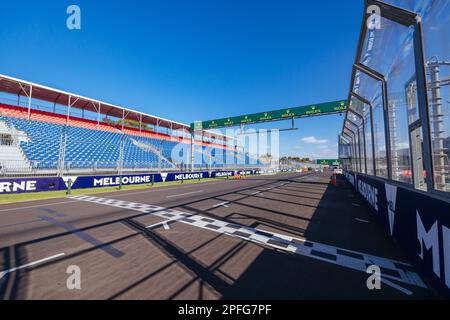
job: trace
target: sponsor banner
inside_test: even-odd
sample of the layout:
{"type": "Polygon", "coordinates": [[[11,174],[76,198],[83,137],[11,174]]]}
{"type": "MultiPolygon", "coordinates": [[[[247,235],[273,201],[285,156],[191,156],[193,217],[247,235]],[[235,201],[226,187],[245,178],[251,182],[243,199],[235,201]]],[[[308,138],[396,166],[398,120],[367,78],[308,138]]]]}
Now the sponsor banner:
{"type": "Polygon", "coordinates": [[[176,181],[189,180],[195,180],[209,178],[209,172],[205,171],[206,172],[195,172],[175,173],[168,173],[167,177],[165,181],[166,182],[176,181]]]}
{"type": "Polygon", "coordinates": [[[348,181],[355,187],[355,184],[356,174],[351,173],[347,171],[345,171],[344,174],[348,181]]]}
{"type": "Polygon", "coordinates": [[[65,186],[63,180],[58,177],[49,177],[45,178],[27,178],[5,179],[0,179],[0,195],[5,194],[23,193],[30,192],[52,191],[59,190],[64,190],[65,186]]]}
{"type": "Polygon", "coordinates": [[[242,171],[238,171],[238,175],[253,175],[255,170],[240,170],[242,171]]]}
{"type": "MultiPolygon", "coordinates": [[[[108,175],[106,176],[70,176],[60,177],[12,178],[0,179],[0,194],[7,194],[33,192],[51,191],[62,190],[67,190],[70,182],[72,189],[77,189],[96,188],[120,186],[120,175],[108,175]]],[[[197,180],[210,178],[210,172],[206,171],[201,172],[173,172],[167,173],[122,175],[122,185],[130,185],[147,184],[163,182],[169,182],[189,180],[197,180]]],[[[212,171],[211,177],[215,178],[231,176],[235,176],[235,171],[212,171]]],[[[238,172],[242,175],[254,175],[256,170],[246,170],[238,172]]]]}
{"type": "MultiPolygon", "coordinates": [[[[132,185],[147,184],[163,182],[170,182],[186,180],[195,180],[209,178],[209,172],[170,172],[172,173],[129,175],[122,175],[122,185],[132,185]]],[[[65,177],[66,185],[69,178],[72,180],[72,189],[97,188],[104,187],[119,186],[121,177],[118,175],[114,175],[110,176],[93,176],[65,177]]]]}
{"type": "Polygon", "coordinates": [[[296,172],[296,170],[294,169],[278,169],[277,172],[283,172],[281,173],[292,172],[296,172]]]}
{"type": "MultiPolygon", "coordinates": [[[[67,187],[69,178],[72,180],[72,189],[98,188],[105,187],[112,187],[120,185],[120,175],[114,175],[110,176],[81,176],[63,177],[67,187]]],[[[129,185],[148,184],[152,184],[152,176],[154,182],[158,182],[162,180],[159,174],[142,174],[140,175],[122,175],[122,185],[129,185]],[[155,179],[159,178],[158,181],[155,179]]]]}
{"type": "Polygon", "coordinates": [[[235,172],[233,171],[216,171],[211,173],[211,178],[223,178],[230,177],[234,176],[235,172]]]}
{"type": "Polygon", "coordinates": [[[390,235],[394,237],[403,249],[407,252],[421,272],[428,278],[433,280],[437,287],[450,298],[450,201],[422,192],[389,182],[389,183],[376,178],[350,172],[346,172],[345,176],[354,187],[370,205],[374,213],[390,235]]]}
{"type": "Polygon", "coordinates": [[[341,101],[336,101],[313,105],[309,105],[285,109],[276,110],[265,112],[252,114],[248,114],[240,116],[225,118],[206,121],[202,121],[191,123],[191,128],[193,131],[205,129],[218,129],[216,128],[235,126],[245,124],[250,124],[296,118],[303,117],[315,116],[323,114],[338,113],[344,112],[347,108],[347,100],[339,100],[341,101]]]}
{"type": "Polygon", "coordinates": [[[316,160],[316,162],[317,165],[330,166],[342,166],[343,162],[342,160],[336,159],[320,159],[316,160]]]}

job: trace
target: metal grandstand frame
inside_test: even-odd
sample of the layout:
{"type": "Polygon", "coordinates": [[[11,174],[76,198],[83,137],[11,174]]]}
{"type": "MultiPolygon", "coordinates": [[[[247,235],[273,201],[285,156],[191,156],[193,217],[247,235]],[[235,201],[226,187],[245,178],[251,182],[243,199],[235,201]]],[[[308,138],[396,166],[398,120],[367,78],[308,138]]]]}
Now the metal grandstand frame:
{"type": "MultiPolygon", "coordinates": [[[[85,118],[85,111],[97,114],[96,119],[97,127],[103,124],[102,116],[113,117],[121,120],[120,124],[122,131],[128,127],[125,123],[126,120],[133,120],[139,122],[139,134],[143,133],[143,124],[153,125],[154,133],[161,133],[157,129],[164,128],[171,131],[169,135],[174,136],[174,131],[181,132],[177,137],[190,140],[191,148],[191,170],[197,169],[194,165],[194,160],[195,146],[199,143],[204,144],[207,140],[223,147],[227,147],[230,142],[234,142],[234,138],[222,134],[218,132],[209,130],[193,131],[189,125],[148,114],[72,93],[49,87],[9,76],[0,74],[0,91],[8,94],[17,95],[18,99],[18,106],[20,106],[20,97],[27,97],[27,111],[28,119],[30,119],[33,112],[33,99],[46,102],[53,104],[53,114],[62,114],[56,112],[56,106],[62,106],[66,108],[63,113],[66,118],[65,123],[69,126],[72,115],[71,110],[75,108],[81,110],[81,119],[92,120],[85,118]]],[[[63,150],[58,161],[58,166],[57,171],[58,175],[63,175],[66,168],[64,167],[65,159],[63,150]]],[[[118,170],[123,171],[123,158],[118,163],[118,170]]],[[[64,148],[64,143],[61,142],[61,148],[64,148]]],[[[159,165],[157,170],[161,170],[159,165]]]]}
{"type": "MultiPolygon", "coordinates": [[[[350,120],[348,117],[349,113],[358,114],[351,109],[350,104],[351,100],[355,99],[370,106],[371,118],[372,123],[371,130],[372,147],[374,152],[373,159],[374,170],[373,175],[377,177],[375,153],[375,140],[373,121],[373,107],[371,103],[353,91],[355,83],[356,73],[360,72],[377,81],[381,82],[386,151],[387,171],[387,180],[393,181],[392,161],[393,157],[391,147],[389,119],[389,112],[388,81],[384,75],[369,67],[361,63],[361,59],[368,30],[367,22],[371,15],[368,9],[372,6],[377,6],[380,10],[381,17],[387,19],[404,26],[414,28],[413,36],[415,72],[415,80],[417,84],[417,104],[419,112],[417,120],[407,126],[410,140],[411,138],[411,133],[418,128],[422,128],[423,140],[423,163],[426,174],[425,180],[427,191],[437,195],[448,197],[450,193],[438,190],[435,188],[431,132],[430,127],[430,113],[427,87],[426,66],[424,51],[423,27],[420,15],[414,12],[377,0],[365,0],[365,5],[357,52],[352,70],[352,73],[348,98],[348,108],[346,112],[341,137],[345,136],[350,144],[355,144],[357,132],[352,132],[346,126],[346,120],[350,120]],[[354,136],[350,136],[345,130],[350,131],[354,136]]],[[[356,146],[350,148],[351,162],[351,167],[357,171],[358,160],[356,146]]],[[[415,178],[414,167],[411,163],[412,176],[412,183],[411,185],[396,181],[394,182],[418,189],[418,183],[415,178]]],[[[413,161],[413,147],[409,149],[411,162],[413,161]]],[[[364,152],[365,151],[366,137],[363,133],[364,152]]],[[[359,172],[367,173],[367,170],[363,171],[360,168],[359,172]]],[[[367,163],[367,157],[363,158],[367,163]]],[[[377,178],[385,179],[382,176],[377,178]]]]}
{"type": "MultiPolygon", "coordinates": [[[[90,111],[98,114],[97,123],[99,125],[101,121],[101,115],[111,116],[125,120],[129,119],[136,120],[141,124],[148,124],[173,130],[180,130],[186,132],[191,132],[189,125],[126,108],[120,106],[53,88],[1,74],[0,75],[0,91],[20,96],[26,96],[28,99],[28,117],[30,118],[32,110],[32,98],[53,103],[67,106],[67,121],[70,122],[70,114],[71,108],[81,109],[83,111],[90,111]],[[127,117],[134,114],[135,118],[129,118],[127,117]]],[[[210,131],[204,130],[202,135],[212,138],[218,138],[222,140],[228,140],[232,138],[210,131]]],[[[125,126],[124,121],[122,121],[122,130],[125,126]]],[[[142,125],[139,129],[142,130],[142,125]]]]}

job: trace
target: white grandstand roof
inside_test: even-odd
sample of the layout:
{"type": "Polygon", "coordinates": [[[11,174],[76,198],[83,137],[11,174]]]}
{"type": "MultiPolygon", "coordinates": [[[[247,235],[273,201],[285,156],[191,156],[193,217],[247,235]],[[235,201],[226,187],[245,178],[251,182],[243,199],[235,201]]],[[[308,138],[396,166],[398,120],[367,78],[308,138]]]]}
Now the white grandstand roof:
{"type": "MultiPolygon", "coordinates": [[[[87,97],[38,84],[24,80],[0,74],[0,91],[28,97],[31,91],[32,98],[67,106],[75,108],[115,117],[136,120],[140,120],[144,123],[172,129],[190,131],[190,125],[170,120],[130,109],[87,97]]],[[[209,131],[204,131],[204,136],[211,137],[223,138],[225,136],[209,131]]]]}

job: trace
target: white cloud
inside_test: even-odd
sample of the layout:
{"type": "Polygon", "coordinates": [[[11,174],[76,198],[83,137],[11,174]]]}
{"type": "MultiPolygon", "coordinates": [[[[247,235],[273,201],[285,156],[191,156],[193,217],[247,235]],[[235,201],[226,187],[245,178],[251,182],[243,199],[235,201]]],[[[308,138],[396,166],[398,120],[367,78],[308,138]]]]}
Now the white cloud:
{"type": "Polygon", "coordinates": [[[329,141],[328,140],[324,139],[317,139],[317,138],[313,136],[309,136],[301,139],[302,142],[309,144],[325,144],[329,141]]]}
{"type": "Polygon", "coordinates": [[[321,159],[319,158],[333,159],[337,158],[338,155],[337,152],[330,149],[326,149],[328,150],[324,150],[313,152],[311,155],[313,159],[321,159]]]}
{"type": "Polygon", "coordinates": [[[338,154],[338,148],[334,146],[324,145],[319,145],[321,146],[316,146],[313,151],[312,149],[311,155],[313,159],[320,159],[324,158],[329,159],[333,159],[337,158],[338,154]]]}

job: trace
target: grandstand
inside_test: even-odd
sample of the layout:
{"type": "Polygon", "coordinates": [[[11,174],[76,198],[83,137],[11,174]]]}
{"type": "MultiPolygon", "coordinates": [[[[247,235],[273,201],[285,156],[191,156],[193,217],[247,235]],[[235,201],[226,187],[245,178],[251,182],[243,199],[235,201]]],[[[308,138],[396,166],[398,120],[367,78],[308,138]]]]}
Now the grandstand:
{"type": "Polygon", "coordinates": [[[187,125],[126,109],[87,98],[2,75],[0,79],[0,91],[3,95],[1,100],[7,100],[8,104],[0,103],[0,130],[1,138],[0,175],[12,175],[29,174],[52,175],[56,174],[105,172],[200,169],[213,168],[230,168],[237,165],[241,166],[250,165],[253,160],[233,145],[234,141],[228,137],[208,131],[202,131],[200,139],[194,139],[187,125]],[[21,99],[24,95],[28,100],[28,107],[21,105],[21,99]],[[17,97],[17,104],[10,104],[13,92],[17,97]],[[139,125],[134,127],[127,124],[130,119],[135,121],[139,125]],[[81,109],[81,117],[75,115],[74,109],[81,109]],[[53,108],[48,108],[48,102],[53,103],[53,108]],[[97,121],[88,118],[96,117],[97,121]],[[60,111],[62,106],[65,114],[60,111]]]}

